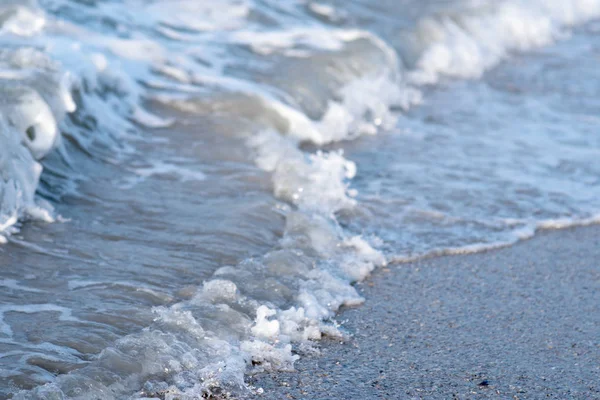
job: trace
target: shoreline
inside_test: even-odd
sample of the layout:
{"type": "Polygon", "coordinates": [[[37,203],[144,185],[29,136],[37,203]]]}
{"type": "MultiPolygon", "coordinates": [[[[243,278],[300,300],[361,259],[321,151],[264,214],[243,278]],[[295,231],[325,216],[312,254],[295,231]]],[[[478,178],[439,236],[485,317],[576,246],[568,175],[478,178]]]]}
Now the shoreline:
{"type": "Polygon", "coordinates": [[[357,289],[368,300],[360,307],[342,310],[337,317],[350,336],[344,340],[326,339],[317,344],[322,354],[315,356],[303,356],[296,364],[296,373],[263,373],[249,377],[249,384],[265,392],[249,397],[253,399],[435,399],[500,398],[523,399],[551,398],[588,399],[600,398],[600,224],[559,230],[541,231],[533,238],[508,247],[471,254],[430,257],[377,270],[364,282],[357,284],[357,289]]]}

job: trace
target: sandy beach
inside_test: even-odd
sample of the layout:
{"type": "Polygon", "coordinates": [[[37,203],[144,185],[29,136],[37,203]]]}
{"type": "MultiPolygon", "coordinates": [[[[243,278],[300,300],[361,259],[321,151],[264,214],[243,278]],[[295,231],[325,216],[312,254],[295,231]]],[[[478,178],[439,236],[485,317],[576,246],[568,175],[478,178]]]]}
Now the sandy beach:
{"type": "Polygon", "coordinates": [[[344,310],[338,317],[350,336],[345,342],[326,340],[320,344],[321,356],[305,357],[296,363],[297,372],[273,375],[264,374],[253,377],[251,384],[264,389],[261,399],[557,399],[600,399],[600,226],[591,226],[564,230],[542,232],[532,239],[507,248],[478,254],[432,258],[379,270],[367,281],[358,285],[367,302],[362,307],[344,310]]]}

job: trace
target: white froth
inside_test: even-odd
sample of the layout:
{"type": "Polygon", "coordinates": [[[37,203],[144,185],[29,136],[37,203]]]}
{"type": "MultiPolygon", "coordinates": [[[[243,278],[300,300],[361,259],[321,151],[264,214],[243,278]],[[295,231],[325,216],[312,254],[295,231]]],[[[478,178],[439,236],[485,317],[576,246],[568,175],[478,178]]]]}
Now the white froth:
{"type": "Polygon", "coordinates": [[[563,28],[590,20],[600,15],[600,0],[571,0],[559,2],[550,2],[543,0],[510,0],[492,4],[485,4],[461,14],[442,14],[438,16],[428,17],[420,21],[415,32],[407,36],[418,56],[416,68],[410,75],[410,82],[417,84],[436,83],[441,75],[447,75],[460,78],[476,78],[508,56],[511,51],[525,51],[548,44],[561,36],[563,28]]]}
{"type": "MultiPolygon", "coordinates": [[[[22,219],[31,218],[50,222],[55,219],[48,203],[36,198],[35,193],[42,168],[40,164],[27,158],[26,151],[39,160],[61,145],[61,129],[66,113],[75,112],[76,106],[72,91],[79,90],[87,112],[91,112],[97,131],[94,140],[111,142],[110,135],[122,135],[131,130],[130,118],[141,124],[153,127],[164,127],[170,123],[144,111],[138,106],[142,90],[137,82],[150,68],[150,64],[164,59],[161,48],[151,41],[109,38],[89,32],[70,24],[46,17],[35,1],[21,2],[9,1],[0,6],[0,14],[5,13],[10,16],[2,26],[2,39],[16,44],[0,50],[0,114],[4,147],[0,147],[0,162],[3,166],[0,184],[0,231],[4,236],[12,232],[22,219]],[[113,97],[97,94],[107,90],[118,93],[120,104],[113,97]],[[86,37],[88,41],[80,42],[79,37],[86,37]],[[20,37],[28,37],[24,42],[20,37]]],[[[91,140],[78,132],[78,126],[69,131],[84,148],[91,140]]],[[[200,179],[202,173],[195,173],[193,178],[189,173],[185,179],[200,179]]]]}
{"type": "Polygon", "coordinates": [[[269,55],[276,52],[281,52],[292,57],[299,56],[306,56],[311,53],[307,51],[302,52],[298,49],[307,47],[314,49],[333,51],[342,49],[346,40],[356,38],[359,33],[341,31],[337,33],[329,29],[321,28],[305,29],[307,28],[295,28],[282,31],[259,32],[257,31],[242,31],[234,33],[231,38],[234,42],[247,45],[255,52],[262,55],[269,55]]]}
{"type": "Polygon", "coordinates": [[[315,14],[328,20],[332,22],[337,22],[341,20],[345,16],[343,12],[330,5],[318,2],[310,1],[307,5],[308,9],[315,14]]]}
{"type": "Polygon", "coordinates": [[[431,250],[426,253],[413,256],[405,256],[401,255],[395,256],[389,261],[395,263],[405,263],[414,261],[423,257],[431,256],[450,255],[462,255],[478,253],[504,248],[513,245],[518,242],[532,238],[539,230],[548,230],[563,229],[600,224],[600,214],[585,218],[566,218],[537,221],[515,220],[505,220],[504,222],[510,225],[522,226],[513,230],[510,236],[507,240],[497,241],[486,243],[478,243],[461,246],[439,248],[431,250]]]}
{"type": "MultiPolygon", "coordinates": [[[[230,30],[244,26],[250,9],[248,2],[244,0],[230,0],[215,2],[211,2],[191,0],[173,0],[168,2],[156,1],[148,3],[146,2],[138,2],[131,7],[141,7],[145,8],[144,16],[152,18],[156,23],[166,25],[170,27],[201,31],[230,30]]],[[[145,24],[151,25],[146,19],[145,24]]]]}
{"type": "Polygon", "coordinates": [[[276,315],[276,310],[270,309],[266,306],[262,305],[257,309],[256,314],[257,314],[255,323],[251,330],[252,334],[256,337],[260,339],[268,339],[276,337],[279,333],[280,329],[280,323],[276,320],[272,321],[267,318],[276,315]]]}
{"type": "Polygon", "coordinates": [[[285,158],[279,161],[273,174],[274,192],[276,196],[292,203],[305,210],[316,210],[326,213],[332,213],[340,209],[353,206],[355,202],[348,195],[348,187],[346,180],[354,177],[356,168],[354,163],[343,158],[342,153],[319,153],[307,156],[300,154],[295,158],[285,158]]]}
{"type": "Polygon", "coordinates": [[[131,188],[137,185],[151,177],[174,177],[182,182],[197,181],[202,181],[206,179],[206,174],[200,171],[187,167],[183,165],[179,165],[175,162],[156,160],[150,160],[151,165],[132,169],[133,175],[126,177],[125,182],[120,186],[123,188],[131,188]]]}
{"type": "Polygon", "coordinates": [[[9,33],[25,37],[34,35],[44,28],[46,21],[42,12],[34,6],[36,6],[35,1],[24,0],[22,1],[7,1],[0,5],[0,17],[2,20],[0,27],[0,32],[5,33],[9,33]]]}
{"type": "Polygon", "coordinates": [[[53,219],[49,205],[36,202],[35,193],[42,168],[35,160],[26,147],[22,145],[19,133],[0,120],[0,140],[3,144],[0,148],[0,234],[10,234],[20,217],[27,215],[39,216],[50,223],[53,219]]]}

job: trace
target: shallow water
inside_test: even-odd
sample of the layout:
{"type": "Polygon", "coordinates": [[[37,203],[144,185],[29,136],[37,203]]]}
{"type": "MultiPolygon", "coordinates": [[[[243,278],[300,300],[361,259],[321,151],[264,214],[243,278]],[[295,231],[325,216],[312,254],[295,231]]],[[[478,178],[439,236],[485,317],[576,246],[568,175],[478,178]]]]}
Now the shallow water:
{"type": "Polygon", "coordinates": [[[360,166],[352,185],[359,193],[360,211],[349,216],[348,223],[354,231],[378,235],[383,241],[386,252],[401,260],[429,253],[433,254],[477,251],[507,244],[529,237],[542,228],[555,228],[597,222],[599,218],[600,177],[598,119],[600,86],[597,65],[600,54],[600,41],[593,25],[575,32],[574,36],[557,45],[538,50],[531,54],[512,56],[511,60],[474,81],[444,81],[426,95],[425,103],[401,116],[397,129],[388,134],[359,140],[346,146],[346,156],[360,166]]]}
{"type": "Polygon", "coordinates": [[[228,0],[217,4],[187,0],[142,2],[134,0],[108,1],[45,0],[1,3],[0,89],[5,100],[0,104],[0,238],[7,242],[0,246],[0,398],[134,398],[160,396],[194,398],[211,393],[246,394],[245,372],[289,370],[299,355],[315,352],[312,342],[324,335],[343,335],[333,317],[339,307],[364,302],[351,284],[385,263],[431,254],[476,251],[530,237],[538,229],[598,222],[600,213],[599,59],[600,30],[593,20],[600,15],[600,1],[482,1],[292,2],[228,0]]]}

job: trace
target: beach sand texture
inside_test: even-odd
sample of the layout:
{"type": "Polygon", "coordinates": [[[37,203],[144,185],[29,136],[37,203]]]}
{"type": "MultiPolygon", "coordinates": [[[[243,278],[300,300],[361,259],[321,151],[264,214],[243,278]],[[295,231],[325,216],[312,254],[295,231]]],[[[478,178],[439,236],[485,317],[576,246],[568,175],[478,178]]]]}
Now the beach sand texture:
{"type": "Polygon", "coordinates": [[[253,385],[264,388],[266,394],[255,397],[266,399],[600,399],[600,226],[591,226],[560,231],[544,231],[531,240],[503,249],[477,254],[430,258],[381,270],[359,287],[367,300],[363,307],[346,310],[338,316],[351,336],[342,346],[333,340],[322,343],[321,356],[302,358],[296,365],[298,373],[254,376],[253,385]]]}

